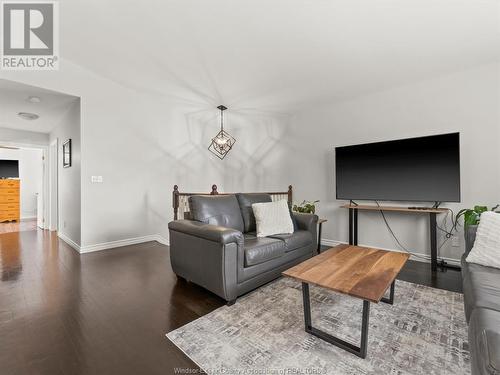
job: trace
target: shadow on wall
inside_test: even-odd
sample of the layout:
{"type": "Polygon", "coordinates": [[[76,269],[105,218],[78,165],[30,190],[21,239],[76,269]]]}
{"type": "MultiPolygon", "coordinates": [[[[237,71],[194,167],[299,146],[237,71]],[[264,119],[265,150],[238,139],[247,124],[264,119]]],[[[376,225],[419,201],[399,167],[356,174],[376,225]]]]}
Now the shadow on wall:
{"type": "MultiPolygon", "coordinates": [[[[157,133],[141,132],[134,134],[138,142],[146,144],[149,150],[148,170],[149,181],[143,200],[144,207],[148,212],[148,222],[162,226],[162,234],[166,236],[166,222],[172,220],[171,194],[173,185],[178,184],[181,190],[192,191],[209,192],[210,186],[215,183],[219,186],[219,191],[265,190],[271,188],[283,189],[289,184],[273,182],[269,178],[283,161],[291,145],[283,143],[291,116],[283,113],[248,109],[229,109],[225,118],[225,129],[237,139],[235,146],[224,160],[220,160],[208,151],[208,146],[211,139],[218,131],[220,127],[219,110],[208,105],[204,108],[182,107],[189,110],[182,114],[179,107],[173,110],[163,129],[157,133]]],[[[288,181],[289,176],[287,171],[283,171],[282,179],[288,181]]]]}
{"type": "Polygon", "coordinates": [[[264,112],[256,110],[245,110],[231,115],[228,129],[238,141],[227,158],[224,183],[227,189],[234,191],[270,189],[269,170],[275,170],[275,163],[283,164],[282,158],[286,157],[283,144],[291,116],[287,114],[264,112]]]}
{"type": "MultiPolygon", "coordinates": [[[[209,192],[210,185],[216,183],[221,191],[253,189],[286,188],[289,184],[270,183],[269,178],[285,161],[287,150],[295,150],[295,146],[287,143],[287,127],[291,121],[291,115],[271,108],[272,104],[256,105],[255,93],[222,89],[203,62],[199,62],[199,72],[202,79],[179,77],[163,66],[157,66],[170,76],[168,93],[144,87],[133,87],[142,93],[134,96],[128,105],[142,109],[127,119],[138,124],[134,127],[123,128],[115,139],[119,158],[126,167],[127,173],[117,177],[125,186],[131,176],[141,181],[133,183],[136,192],[131,191],[127,194],[141,194],[142,207],[138,209],[147,211],[147,229],[152,234],[160,232],[166,235],[166,223],[172,219],[171,194],[173,185],[178,184],[181,190],[209,192]],[[222,161],[208,151],[210,141],[220,129],[220,113],[216,107],[222,103],[229,108],[225,113],[225,129],[237,139],[236,144],[226,158],[222,161]],[[135,150],[128,149],[130,138],[136,145],[135,150]],[[199,83],[193,85],[188,80],[199,83]]],[[[289,180],[288,171],[283,171],[282,179],[289,180]]]]}

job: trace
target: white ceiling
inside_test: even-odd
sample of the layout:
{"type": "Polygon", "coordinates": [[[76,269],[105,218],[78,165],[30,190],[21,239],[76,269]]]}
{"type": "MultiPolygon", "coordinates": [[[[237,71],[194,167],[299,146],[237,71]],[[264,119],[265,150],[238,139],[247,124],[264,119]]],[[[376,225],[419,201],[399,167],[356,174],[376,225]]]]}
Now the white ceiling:
{"type": "Polygon", "coordinates": [[[294,108],[325,100],[340,100],[500,60],[500,4],[498,0],[190,0],[151,0],[147,1],[113,0],[64,0],[61,4],[61,52],[63,57],[127,86],[159,95],[171,96],[194,103],[216,105],[223,103],[234,108],[294,108]]]}
{"type": "Polygon", "coordinates": [[[49,133],[54,127],[58,125],[62,117],[77,98],[72,96],[11,81],[0,79],[0,127],[44,133],[49,133]],[[38,114],[40,117],[36,120],[25,120],[16,115],[19,112],[28,112],[38,114]],[[27,100],[30,96],[36,96],[41,99],[41,103],[32,103],[27,100]]]}

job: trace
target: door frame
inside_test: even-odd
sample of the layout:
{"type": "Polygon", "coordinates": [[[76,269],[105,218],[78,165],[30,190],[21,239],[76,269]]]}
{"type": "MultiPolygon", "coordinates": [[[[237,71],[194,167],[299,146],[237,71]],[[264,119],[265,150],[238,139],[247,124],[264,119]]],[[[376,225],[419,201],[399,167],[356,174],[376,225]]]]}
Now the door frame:
{"type": "MultiPolygon", "coordinates": [[[[42,188],[40,193],[42,201],[43,211],[43,229],[49,229],[49,209],[50,205],[49,188],[49,180],[50,182],[49,174],[53,174],[53,171],[49,171],[47,167],[49,165],[48,161],[48,157],[49,145],[33,144],[17,142],[5,142],[0,140],[0,144],[6,146],[28,149],[35,149],[42,150],[42,168],[43,172],[42,181],[42,188]]],[[[57,167],[57,159],[55,162],[57,167]]],[[[57,195],[55,198],[57,202],[57,195]]],[[[57,179],[57,173],[56,175],[56,181],[57,179]]],[[[56,207],[57,210],[57,203],[56,207]]]]}
{"type": "Polygon", "coordinates": [[[47,228],[51,231],[57,231],[58,229],[59,210],[58,191],[58,151],[59,141],[57,137],[49,144],[48,149],[47,161],[48,171],[48,195],[47,193],[48,201],[47,199],[48,215],[47,228]]]}

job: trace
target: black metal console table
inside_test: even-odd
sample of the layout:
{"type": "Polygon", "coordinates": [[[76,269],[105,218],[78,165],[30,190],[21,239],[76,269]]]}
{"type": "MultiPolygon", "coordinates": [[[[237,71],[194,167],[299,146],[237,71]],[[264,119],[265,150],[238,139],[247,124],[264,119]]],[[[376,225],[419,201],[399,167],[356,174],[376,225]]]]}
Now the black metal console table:
{"type": "Polygon", "coordinates": [[[437,215],[448,212],[446,209],[438,208],[417,208],[419,209],[393,206],[381,206],[365,205],[347,204],[340,207],[349,209],[349,244],[354,245],[358,245],[358,211],[386,211],[421,214],[429,214],[430,243],[431,257],[431,269],[434,273],[438,270],[438,266],[445,268],[447,267],[454,268],[458,267],[451,267],[444,262],[438,263],[437,254],[437,215]]]}

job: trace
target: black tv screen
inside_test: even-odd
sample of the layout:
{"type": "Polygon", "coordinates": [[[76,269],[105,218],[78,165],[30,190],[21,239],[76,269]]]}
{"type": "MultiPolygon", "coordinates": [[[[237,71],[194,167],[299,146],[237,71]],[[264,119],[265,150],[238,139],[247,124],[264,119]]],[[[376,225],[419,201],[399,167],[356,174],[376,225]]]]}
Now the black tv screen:
{"type": "Polygon", "coordinates": [[[414,201],[437,202],[460,202],[460,146],[459,133],[438,135],[341,147],[335,148],[336,162],[336,199],[353,200],[414,201]]]}
{"type": "Polygon", "coordinates": [[[0,178],[19,178],[19,169],[18,160],[0,160],[0,178]]]}

